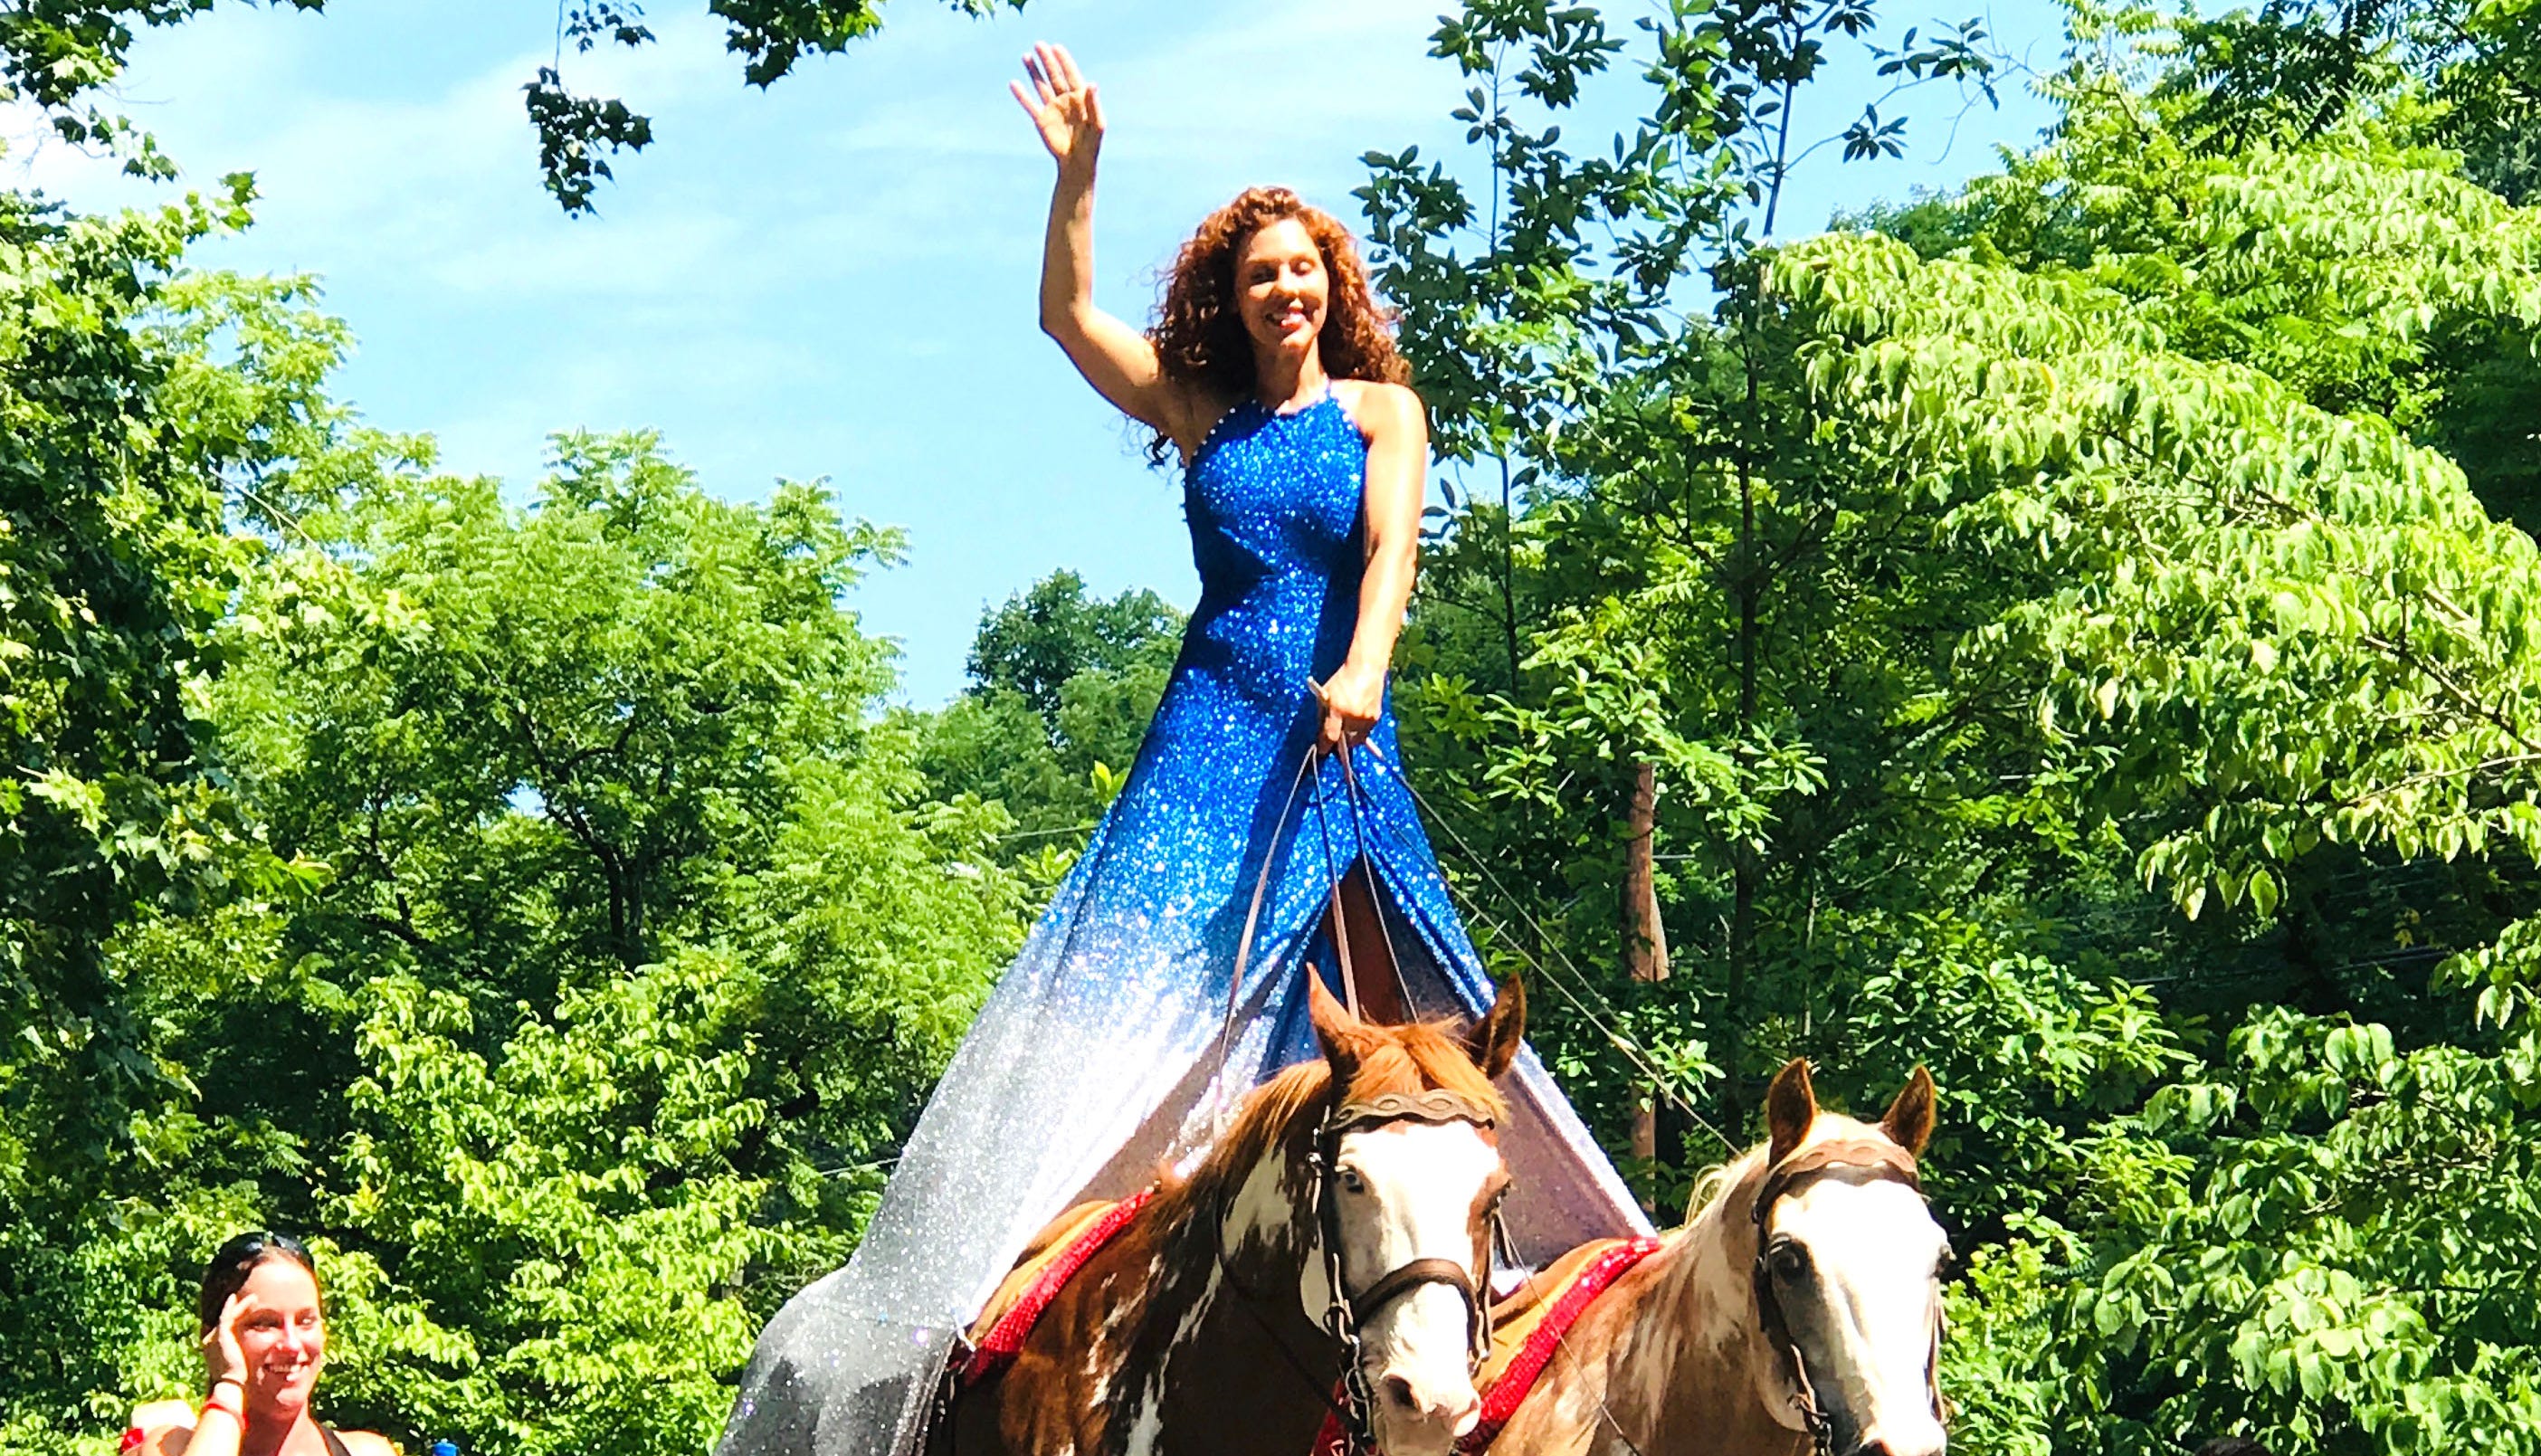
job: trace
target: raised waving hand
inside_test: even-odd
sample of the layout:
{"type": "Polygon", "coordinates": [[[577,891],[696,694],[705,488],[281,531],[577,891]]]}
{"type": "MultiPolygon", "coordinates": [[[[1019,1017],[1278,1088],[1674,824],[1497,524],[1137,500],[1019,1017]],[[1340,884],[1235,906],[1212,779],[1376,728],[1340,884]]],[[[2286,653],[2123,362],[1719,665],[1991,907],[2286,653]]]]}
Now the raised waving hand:
{"type": "Polygon", "coordinates": [[[1075,166],[1090,169],[1099,150],[1104,124],[1096,88],[1084,78],[1064,46],[1039,42],[1023,61],[1032,88],[1021,82],[1010,82],[1010,91],[1034,120],[1047,149],[1062,170],[1075,166]]]}
{"type": "Polygon", "coordinates": [[[1201,427],[1195,424],[1193,402],[1162,376],[1155,351],[1141,332],[1096,307],[1093,300],[1093,200],[1096,157],[1105,125],[1094,86],[1087,82],[1064,47],[1039,42],[1023,61],[1032,85],[1010,82],[1010,91],[1032,118],[1057,167],[1046,241],[1040,303],[1041,327],[1062,347],[1082,376],[1105,398],[1128,415],[1162,431],[1189,448],[1201,427]]]}

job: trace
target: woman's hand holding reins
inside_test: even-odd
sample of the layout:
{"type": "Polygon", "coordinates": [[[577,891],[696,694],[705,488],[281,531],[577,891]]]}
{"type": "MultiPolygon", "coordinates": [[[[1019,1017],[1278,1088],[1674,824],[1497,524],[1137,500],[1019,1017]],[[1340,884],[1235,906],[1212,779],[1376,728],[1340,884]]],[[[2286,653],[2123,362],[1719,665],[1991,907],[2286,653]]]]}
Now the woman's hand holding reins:
{"type": "Polygon", "coordinates": [[[1384,670],[1366,668],[1354,659],[1345,662],[1325,684],[1310,684],[1323,709],[1318,741],[1318,750],[1328,753],[1338,751],[1345,741],[1353,745],[1365,741],[1382,712],[1385,684],[1384,670]]]}
{"type": "Polygon", "coordinates": [[[1046,147],[1063,172],[1077,167],[1091,172],[1105,126],[1095,87],[1084,79],[1064,46],[1039,42],[1023,61],[1033,89],[1028,92],[1022,82],[1010,82],[1010,91],[1035,121],[1046,147]]]}

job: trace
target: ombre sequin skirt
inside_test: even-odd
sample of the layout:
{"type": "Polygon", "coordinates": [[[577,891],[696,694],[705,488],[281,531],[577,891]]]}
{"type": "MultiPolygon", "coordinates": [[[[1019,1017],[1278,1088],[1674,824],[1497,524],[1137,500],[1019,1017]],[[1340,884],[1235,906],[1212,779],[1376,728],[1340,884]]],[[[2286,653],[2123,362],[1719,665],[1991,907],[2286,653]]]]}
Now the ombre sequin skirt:
{"type": "MultiPolygon", "coordinates": [[[[1301,789],[1293,766],[1310,751],[1311,718],[1280,744],[1283,771],[1231,761],[1226,725],[1198,694],[1160,714],[1138,768],[966,1038],[914,1130],[861,1245],[847,1266],[805,1288],[763,1330],[719,1448],[720,1456],[907,1456],[920,1448],[936,1383],[956,1340],[1036,1230],[1071,1202],[1131,1193],[1190,1143],[1226,1097],[1314,1053],[1303,979],[1320,937],[1333,875],[1365,853],[1389,894],[1385,914],[1413,1013],[1480,1015],[1494,993],[1457,918],[1402,779],[1390,718],[1355,758],[1356,796],[1329,759],[1301,789]],[[1266,853],[1274,863],[1223,1064],[1221,1037],[1242,923],[1266,853]]],[[[1511,1072],[1509,1227],[1520,1258],[1536,1262],[1590,1238],[1647,1230],[1634,1200],[1530,1050],[1511,1072]]]]}

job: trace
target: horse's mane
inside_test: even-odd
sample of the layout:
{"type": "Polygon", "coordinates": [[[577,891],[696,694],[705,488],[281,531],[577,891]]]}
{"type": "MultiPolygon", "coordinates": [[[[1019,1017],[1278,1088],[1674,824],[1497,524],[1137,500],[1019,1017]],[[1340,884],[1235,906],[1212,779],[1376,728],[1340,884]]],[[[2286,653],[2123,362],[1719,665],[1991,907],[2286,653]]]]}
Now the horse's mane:
{"type": "MultiPolygon", "coordinates": [[[[1320,1056],[1284,1069],[1240,1102],[1234,1123],[1187,1177],[1165,1179],[1150,1209],[1157,1228],[1177,1227],[1218,1205],[1300,1119],[1316,1114],[1331,1090],[1329,1063],[1320,1056]]],[[[1429,1022],[1404,1025],[1365,1027],[1358,1064],[1345,1095],[1349,1101],[1366,1101],[1389,1093],[1414,1094],[1434,1089],[1447,1089],[1475,1102],[1505,1123],[1506,1102],[1473,1060],[1453,1023],[1429,1022]]]]}
{"type": "Polygon", "coordinates": [[[1760,1171],[1767,1152],[1767,1144],[1759,1143],[1725,1163],[1706,1168],[1697,1176],[1690,1195],[1685,1216],[1686,1225],[1690,1226],[1721,1202],[1732,1189],[1752,1178],[1760,1171]]]}

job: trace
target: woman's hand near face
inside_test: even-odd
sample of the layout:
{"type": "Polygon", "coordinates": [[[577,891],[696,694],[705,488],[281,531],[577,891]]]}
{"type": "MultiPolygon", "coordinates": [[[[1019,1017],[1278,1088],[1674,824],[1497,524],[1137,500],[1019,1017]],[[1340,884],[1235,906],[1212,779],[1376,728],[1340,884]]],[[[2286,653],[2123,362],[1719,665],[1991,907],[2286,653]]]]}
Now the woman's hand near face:
{"type": "Polygon", "coordinates": [[[203,1337],[202,1346],[209,1383],[216,1384],[225,1380],[239,1382],[243,1394],[248,1368],[239,1327],[259,1307],[254,1299],[241,1292],[232,1294],[225,1302],[212,1330],[203,1337]]]}
{"type": "Polygon", "coordinates": [[[1064,46],[1040,42],[1024,62],[1033,89],[1028,91],[1022,82],[1010,82],[1010,91],[1033,118],[1043,142],[1063,173],[1074,166],[1089,175],[1094,165],[1105,126],[1095,87],[1084,79],[1064,46]]]}
{"type": "Polygon", "coordinates": [[[145,1433],[138,1456],[238,1456],[245,1439],[244,1400],[248,1363],[241,1337],[241,1327],[263,1306],[243,1291],[228,1296],[212,1329],[202,1337],[201,1346],[210,1389],[215,1392],[222,1382],[236,1382],[240,1388],[236,1400],[207,1403],[204,1412],[189,1424],[161,1425],[145,1433]]]}

